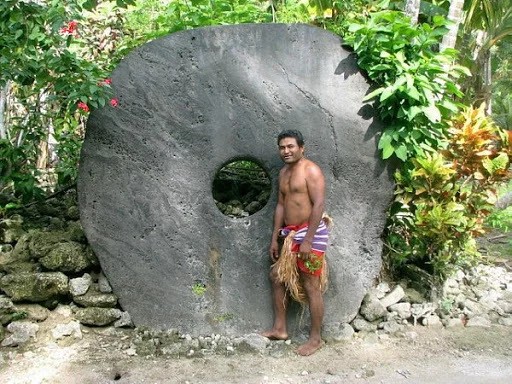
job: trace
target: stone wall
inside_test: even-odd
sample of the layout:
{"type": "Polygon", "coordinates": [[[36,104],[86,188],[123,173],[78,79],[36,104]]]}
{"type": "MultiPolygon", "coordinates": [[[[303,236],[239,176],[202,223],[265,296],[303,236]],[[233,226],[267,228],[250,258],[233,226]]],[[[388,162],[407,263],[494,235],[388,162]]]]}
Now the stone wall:
{"type": "Polygon", "coordinates": [[[100,267],[97,257],[89,246],[79,221],[78,209],[76,203],[76,193],[69,193],[58,198],[53,198],[43,203],[33,205],[0,221],[0,340],[2,346],[16,346],[28,341],[37,331],[37,323],[45,320],[51,311],[63,305],[69,306],[69,318],[73,320],[72,328],[80,330],[79,324],[102,326],[113,324],[118,327],[132,326],[130,316],[118,306],[118,300],[100,267]],[[8,331],[4,336],[4,325],[8,331]]]}

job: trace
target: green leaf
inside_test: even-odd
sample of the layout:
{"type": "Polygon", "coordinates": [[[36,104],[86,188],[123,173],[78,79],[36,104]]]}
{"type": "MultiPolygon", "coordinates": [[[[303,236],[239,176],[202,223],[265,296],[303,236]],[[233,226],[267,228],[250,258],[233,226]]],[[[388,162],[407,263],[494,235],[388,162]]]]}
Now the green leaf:
{"type": "Polygon", "coordinates": [[[407,77],[404,75],[400,76],[394,81],[393,88],[396,90],[400,88],[401,86],[407,82],[407,77]]]}
{"type": "Polygon", "coordinates": [[[406,161],[408,157],[408,153],[407,148],[406,146],[402,144],[397,148],[395,150],[395,155],[401,160],[405,162],[406,161]]]}
{"type": "Polygon", "coordinates": [[[390,97],[394,94],[394,90],[393,87],[389,86],[383,90],[383,91],[380,97],[380,102],[382,102],[390,97]]]}
{"type": "Polygon", "coordinates": [[[388,145],[383,148],[382,158],[385,159],[383,160],[387,159],[392,156],[394,152],[394,148],[390,145],[388,145]]]}
{"type": "Polygon", "coordinates": [[[88,0],[83,4],[83,8],[89,11],[90,11],[96,7],[97,5],[97,0],[88,0]]]}
{"type": "Polygon", "coordinates": [[[420,101],[420,97],[421,97],[417,89],[413,86],[410,87],[406,89],[406,94],[410,97],[418,101],[420,101]]]}
{"type": "Polygon", "coordinates": [[[487,157],[482,159],[482,164],[484,167],[488,172],[491,176],[494,172],[494,168],[492,160],[491,160],[487,157]]]}
{"type": "Polygon", "coordinates": [[[506,170],[509,164],[509,156],[505,153],[501,152],[497,157],[492,160],[494,170],[506,170]]]}
{"type": "Polygon", "coordinates": [[[437,122],[441,121],[441,114],[439,110],[436,106],[432,105],[422,108],[423,112],[428,119],[433,123],[437,123],[437,122]]]}
{"type": "Polygon", "coordinates": [[[367,101],[377,96],[383,92],[385,88],[382,88],[382,87],[373,91],[367,95],[361,100],[363,101],[367,101]]]}
{"type": "Polygon", "coordinates": [[[387,130],[383,132],[378,144],[378,149],[382,149],[386,146],[390,145],[390,144],[392,140],[392,136],[390,133],[391,130],[387,130]]]}
{"type": "Polygon", "coordinates": [[[392,66],[388,64],[385,64],[381,63],[371,67],[369,71],[371,72],[388,71],[392,69],[392,66]]]}
{"type": "Polygon", "coordinates": [[[353,23],[348,26],[348,31],[353,33],[356,32],[357,32],[364,28],[364,26],[360,24],[357,24],[353,23]]]}
{"type": "Polygon", "coordinates": [[[385,131],[384,131],[380,139],[378,144],[378,148],[383,150],[383,159],[387,159],[388,158],[394,153],[394,149],[392,145],[391,144],[392,141],[391,130],[387,130],[385,131]]]}
{"type": "Polygon", "coordinates": [[[413,107],[409,108],[408,114],[409,120],[413,120],[416,115],[422,111],[422,107],[415,106],[411,106],[413,107]]]}

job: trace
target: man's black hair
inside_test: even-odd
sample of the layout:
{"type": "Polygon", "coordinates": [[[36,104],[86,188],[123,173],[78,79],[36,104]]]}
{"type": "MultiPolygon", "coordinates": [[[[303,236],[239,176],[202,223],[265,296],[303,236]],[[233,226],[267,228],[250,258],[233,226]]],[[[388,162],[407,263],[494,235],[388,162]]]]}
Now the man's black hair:
{"type": "Polygon", "coordinates": [[[285,138],[295,138],[298,145],[300,147],[304,146],[304,141],[303,136],[301,132],[297,130],[284,130],[278,135],[277,139],[277,143],[279,146],[280,141],[285,138]]]}

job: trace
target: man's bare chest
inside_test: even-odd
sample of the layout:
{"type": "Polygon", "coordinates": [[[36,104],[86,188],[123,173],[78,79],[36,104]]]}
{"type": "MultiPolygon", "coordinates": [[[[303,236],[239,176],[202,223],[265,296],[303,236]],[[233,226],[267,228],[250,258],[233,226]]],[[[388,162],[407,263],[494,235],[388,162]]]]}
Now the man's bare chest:
{"type": "Polygon", "coordinates": [[[307,183],[303,173],[293,173],[289,175],[285,175],[285,177],[281,181],[280,186],[281,192],[285,194],[285,195],[290,194],[296,194],[307,193],[307,183]]]}

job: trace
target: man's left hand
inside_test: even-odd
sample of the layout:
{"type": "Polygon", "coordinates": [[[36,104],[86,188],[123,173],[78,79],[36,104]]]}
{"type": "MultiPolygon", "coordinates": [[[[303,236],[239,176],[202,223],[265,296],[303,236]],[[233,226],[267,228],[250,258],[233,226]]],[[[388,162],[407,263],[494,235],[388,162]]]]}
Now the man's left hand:
{"type": "Polygon", "coordinates": [[[312,246],[310,242],[304,241],[303,241],[300,246],[299,251],[299,257],[304,260],[308,260],[311,253],[312,246]]]}

